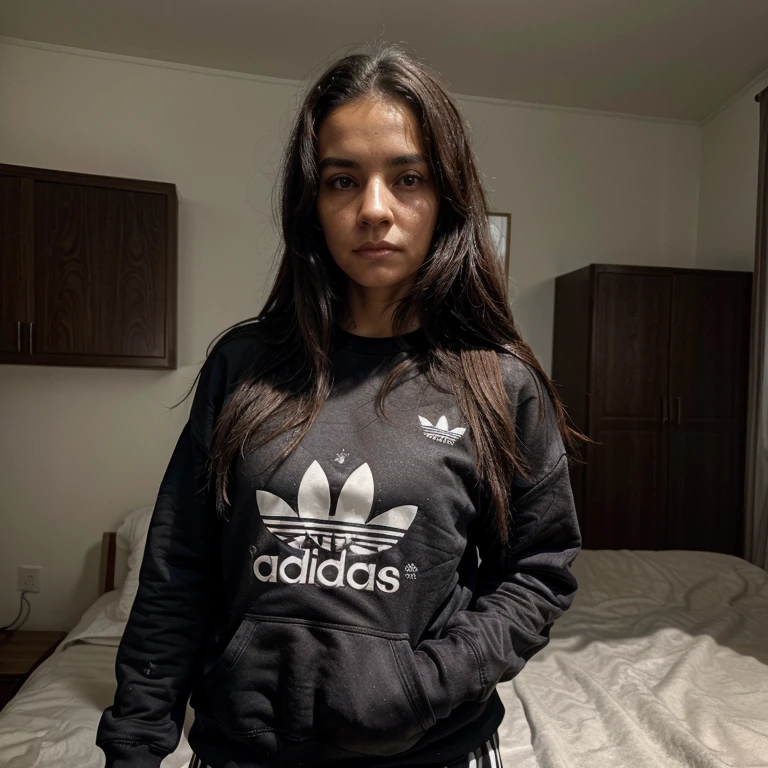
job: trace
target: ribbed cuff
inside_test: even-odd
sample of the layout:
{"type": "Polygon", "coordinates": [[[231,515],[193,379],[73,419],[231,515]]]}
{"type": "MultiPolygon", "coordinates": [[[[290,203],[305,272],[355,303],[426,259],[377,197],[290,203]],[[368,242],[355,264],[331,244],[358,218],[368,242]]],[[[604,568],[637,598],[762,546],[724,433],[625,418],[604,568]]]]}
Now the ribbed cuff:
{"type": "Polygon", "coordinates": [[[109,742],[100,746],[106,757],[106,763],[105,768],[160,768],[161,763],[165,756],[149,745],[137,742],[109,742]]]}

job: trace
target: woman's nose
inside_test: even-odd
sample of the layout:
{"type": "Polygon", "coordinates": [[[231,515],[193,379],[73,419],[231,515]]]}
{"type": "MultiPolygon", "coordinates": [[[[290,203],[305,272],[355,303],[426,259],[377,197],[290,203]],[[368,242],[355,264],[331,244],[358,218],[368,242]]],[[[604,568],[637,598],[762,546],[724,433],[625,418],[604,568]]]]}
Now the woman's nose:
{"type": "Polygon", "coordinates": [[[390,219],[392,215],[391,210],[390,194],[385,181],[376,178],[371,180],[365,185],[361,196],[359,216],[358,217],[361,221],[370,224],[375,224],[379,223],[383,220],[390,219]]]}

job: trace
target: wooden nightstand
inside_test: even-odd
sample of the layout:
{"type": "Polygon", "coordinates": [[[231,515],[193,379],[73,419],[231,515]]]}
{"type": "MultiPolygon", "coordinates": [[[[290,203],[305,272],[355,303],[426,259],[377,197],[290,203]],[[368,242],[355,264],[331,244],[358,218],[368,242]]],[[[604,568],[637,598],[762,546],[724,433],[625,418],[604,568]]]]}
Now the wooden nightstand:
{"type": "Polygon", "coordinates": [[[65,636],[66,632],[56,631],[21,631],[0,632],[0,710],[12,698],[26,679],[38,665],[48,658],[65,636]]]}

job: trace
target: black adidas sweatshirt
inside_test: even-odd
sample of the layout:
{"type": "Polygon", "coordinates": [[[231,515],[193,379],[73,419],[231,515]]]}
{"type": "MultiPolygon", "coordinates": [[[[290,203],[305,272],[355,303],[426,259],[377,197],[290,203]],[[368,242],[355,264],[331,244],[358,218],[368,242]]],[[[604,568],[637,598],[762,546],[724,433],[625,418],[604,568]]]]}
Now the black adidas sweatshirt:
{"type": "MultiPolygon", "coordinates": [[[[500,354],[506,390],[515,413],[517,435],[531,470],[529,481],[516,480],[510,499],[515,521],[511,546],[501,547],[493,526],[489,500],[478,490],[473,439],[453,396],[433,388],[420,373],[392,391],[384,403],[390,424],[375,411],[375,397],[387,372],[404,354],[394,338],[369,338],[334,329],[334,389],[312,429],[276,472],[266,471],[271,460],[292,435],[287,432],[237,460],[228,491],[232,505],[227,523],[216,518],[212,483],[206,484],[206,464],[213,424],[242,372],[269,352],[252,325],[225,334],[204,363],[189,418],[179,438],[159,490],[149,530],[136,598],[116,657],[116,698],[100,719],[96,742],[106,755],[106,768],[155,768],[178,745],[188,696],[196,716],[188,738],[195,753],[213,767],[270,768],[277,766],[441,767],[487,741],[501,723],[505,711],[494,686],[517,675],[531,656],[547,645],[552,625],[572,603],[578,585],[569,567],[582,547],[563,448],[551,403],[528,366],[510,354],[500,354]]],[[[408,343],[419,343],[421,329],[406,335],[408,343]]]]}

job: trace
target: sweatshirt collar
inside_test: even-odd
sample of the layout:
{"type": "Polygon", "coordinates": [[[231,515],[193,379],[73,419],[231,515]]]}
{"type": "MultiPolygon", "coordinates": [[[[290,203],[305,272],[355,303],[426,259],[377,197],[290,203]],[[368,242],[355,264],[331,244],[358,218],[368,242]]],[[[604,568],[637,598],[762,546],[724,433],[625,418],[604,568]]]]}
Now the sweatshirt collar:
{"type": "MultiPolygon", "coordinates": [[[[334,345],[347,350],[369,354],[390,355],[402,351],[402,347],[398,344],[397,337],[393,336],[387,337],[371,337],[354,334],[334,324],[334,345]]],[[[421,326],[414,331],[404,334],[402,338],[409,345],[417,345],[424,337],[421,326]]]]}

